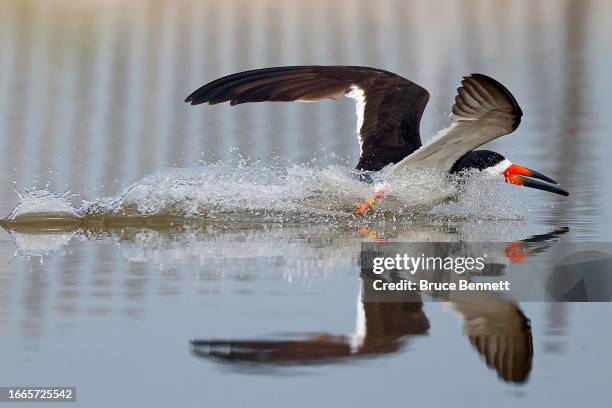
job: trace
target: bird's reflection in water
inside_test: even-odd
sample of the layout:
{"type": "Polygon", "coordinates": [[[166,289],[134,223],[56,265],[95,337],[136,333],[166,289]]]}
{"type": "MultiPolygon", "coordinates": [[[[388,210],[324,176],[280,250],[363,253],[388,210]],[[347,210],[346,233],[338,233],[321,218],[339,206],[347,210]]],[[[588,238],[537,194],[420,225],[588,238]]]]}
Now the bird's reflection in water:
{"type": "MultiPolygon", "coordinates": [[[[355,333],[346,334],[323,333],[311,334],[298,333],[280,338],[229,340],[194,340],[191,347],[195,355],[218,360],[237,368],[248,364],[258,370],[279,366],[341,362],[399,352],[413,337],[428,334],[430,323],[424,311],[422,300],[425,296],[449,301],[464,323],[464,334],[489,366],[495,369],[503,380],[511,382],[526,382],[530,371],[533,353],[529,321],[516,304],[500,298],[493,293],[474,292],[467,298],[459,298],[442,291],[431,293],[408,292],[412,297],[394,301],[378,301],[364,296],[363,288],[370,287],[375,276],[362,273],[360,277],[362,286],[357,299],[358,315],[355,333]]],[[[419,242],[427,240],[454,245],[458,242],[484,242],[487,236],[479,226],[472,235],[466,225],[458,230],[451,227],[410,226],[403,230],[372,231],[364,227],[341,230],[313,228],[294,231],[284,229],[260,230],[251,228],[217,232],[213,230],[161,230],[144,229],[74,230],[43,232],[24,229],[9,231],[17,246],[17,253],[31,257],[66,253],[69,259],[68,243],[79,237],[112,239],[122,256],[131,262],[130,270],[139,264],[172,265],[176,262],[191,265],[195,258],[209,266],[219,262],[227,262],[235,267],[242,255],[265,246],[265,258],[293,259],[304,258],[304,250],[311,250],[308,257],[316,263],[282,264],[276,272],[288,270],[306,274],[318,267],[325,269],[332,263],[337,271],[352,267],[360,240],[351,239],[360,236],[376,242],[383,242],[388,239],[419,242]]],[[[568,229],[562,228],[551,232],[508,243],[489,255],[494,261],[472,278],[503,275],[508,264],[523,262],[544,252],[555,244],[568,229]]],[[[263,271],[257,267],[253,268],[253,260],[250,256],[244,264],[251,274],[260,276],[263,271]]],[[[43,316],[26,314],[26,319],[41,320],[43,316]]],[[[145,292],[141,287],[137,292],[140,299],[145,292]]],[[[128,274],[127,288],[134,284],[128,274]]],[[[448,281],[449,276],[440,276],[441,281],[448,281]]],[[[499,231],[495,230],[490,235],[499,237],[499,231]]],[[[270,268],[277,264],[264,262],[270,268]]],[[[399,281],[402,275],[390,277],[399,281]]],[[[38,300],[39,294],[29,297],[38,300]]]]}
{"type": "MultiPolygon", "coordinates": [[[[354,334],[340,335],[325,333],[295,335],[290,338],[249,340],[197,339],[192,341],[192,351],[194,355],[238,366],[247,364],[263,369],[273,366],[312,364],[322,364],[366,357],[374,357],[398,351],[410,341],[411,337],[427,334],[431,325],[423,309],[422,295],[417,292],[407,292],[409,297],[403,297],[401,301],[369,301],[364,298],[362,290],[376,278],[373,274],[361,272],[361,289],[359,293],[356,330],[354,334]]],[[[455,300],[450,304],[463,320],[464,334],[489,367],[494,368],[501,379],[508,382],[519,383],[527,381],[532,366],[533,350],[530,322],[518,306],[491,293],[476,292],[470,294],[468,298],[455,300]]],[[[568,231],[564,228],[510,243],[506,246],[508,262],[520,262],[530,255],[542,253],[553,244],[558,236],[568,231]]],[[[396,275],[392,279],[398,281],[402,278],[396,275]]]]}

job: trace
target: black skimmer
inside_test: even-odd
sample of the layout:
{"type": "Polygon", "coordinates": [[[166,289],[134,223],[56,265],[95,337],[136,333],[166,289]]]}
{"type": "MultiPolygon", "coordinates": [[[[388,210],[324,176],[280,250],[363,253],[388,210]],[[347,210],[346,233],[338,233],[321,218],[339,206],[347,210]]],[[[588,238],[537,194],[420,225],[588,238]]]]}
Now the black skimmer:
{"type": "MultiPolygon", "coordinates": [[[[534,188],[566,196],[568,192],[560,188],[554,180],[538,172],[511,162],[499,153],[486,150],[473,150],[484,144],[514,131],[520,123],[522,112],[515,98],[501,83],[484,74],[472,74],[463,78],[450,115],[452,123],[427,144],[422,145],[419,131],[420,121],[429,98],[428,91],[415,83],[391,72],[368,67],[348,66],[289,66],[251,70],[226,76],[202,86],[187,97],[185,101],[195,105],[207,103],[212,105],[229,101],[231,105],[253,102],[274,101],[315,101],[323,99],[337,99],[345,95],[356,100],[358,138],[360,149],[360,157],[356,168],[363,172],[378,171],[393,163],[390,174],[397,174],[408,169],[435,169],[456,173],[474,169],[493,173],[503,178],[507,183],[534,188]]],[[[373,198],[366,201],[355,210],[354,214],[362,214],[383,197],[384,189],[379,188],[373,198]]]]}

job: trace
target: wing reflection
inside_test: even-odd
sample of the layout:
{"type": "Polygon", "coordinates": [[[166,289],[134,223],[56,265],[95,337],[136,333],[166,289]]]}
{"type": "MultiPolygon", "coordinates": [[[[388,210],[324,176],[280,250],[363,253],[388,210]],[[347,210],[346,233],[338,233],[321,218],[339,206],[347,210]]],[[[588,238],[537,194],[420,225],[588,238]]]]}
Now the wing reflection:
{"type": "MultiPolygon", "coordinates": [[[[426,334],[431,326],[423,310],[423,304],[420,293],[410,292],[411,298],[393,302],[364,300],[363,290],[374,278],[373,274],[362,273],[360,277],[362,284],[358,299],[357,327],[355,333],[344,335],[325,333],[295,335],[288,339],[232,340],[214,339],[210,340],[198,339],[192,341],[192,353],[198,357],[209,358],[228,364],[252,363],[267,367],[277,365],[322,364],[364,357],[374,357],[399,351],[415,336],[426,334]]],[[[529,320],[517,305],[498,297],[493,293],[477,293],[463,299],[453,299],[452,306],[464,320],[464,334],[483,358],[488,367],[495,369],[500,378],[508,382],[521,383],[527,380],[531,369],[533,356],[532,337],[529,320]]],[[[520,247],[527,255],[541,253],[551,246],[568,229],[559,229],[547,234],[536,235],[523,240],[510,243],[520,247]]],[[[400,276],[392,276],[393,280],[399,281],[400,276]]]]}
{"type": "Polygon", "coordinates": [[[429,328],[429,323],[422,309],[423,305],[419,298],[412,302],[360,302],[361,311],[358,315],[358,327],[356,333],[349,335],[336,335],[328,333],[307,334],[290,339],[246,340],[192,340],[192,350],[195,355],[203,357],[210,357],[229,363],[233,362],[279,364],[299,364],[328,363],[342,358],[374,356],[398,351],[406,342],[406,336],[426,334],[429,328]]]}
{"type": "Polygon", "coordinates": [[[512,303],[491,298],[478,302],[453,303],[453,307],[464,318],[464,333],[486,362],[487,366],[495,369],[499,377],[506,381],[513,382],[526,382],[531,369],[533,353],[531,330],[529,320],[522,312],[518,306],[512,303]]]}

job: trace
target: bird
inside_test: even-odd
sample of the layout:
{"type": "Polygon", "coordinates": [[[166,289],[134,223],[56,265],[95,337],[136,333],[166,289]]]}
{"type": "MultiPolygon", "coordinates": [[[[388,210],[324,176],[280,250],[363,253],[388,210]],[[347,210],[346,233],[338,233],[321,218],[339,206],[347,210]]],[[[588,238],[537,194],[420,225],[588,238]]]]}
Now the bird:
{"type": "MultiPolygon", "coordinates": [[[[450,113],[451,124],[440,132],[426,144],[422,144],[420,134],[420,121],[429,99],[429,92],[419,85],[397,74],[377,68],[357,66],[331,66],[309,65],[264,68],[235,73],[207,83],[190,94],[184,101],[193,105],[207,103],[211,105],[228,102],[232,105],[254,102],[288,102],[293,101],[310,102],[326,99],[338,99],[345,96],[356,100],[357,132],[360,155],[356,168],[362,176],[360,180],[371,181],[369,174],[391,165],[389,175],[400,175],[411,169],[430,169],[441,170],[451,174],[471,174],[470,171],[483,171],[501,177],[506,183],[533,188],[565,196],[569,195],[555,180],[539,172],[512,162],[499,153],[488,150],[474,150],[484,144],[516,130],[520,123],[523,113],[515,98],[504,85],[487,75],[475,73],[463,77],[450,113]]],[[[374,197],[366,200],[354,210],[354,215],[361,215],[370,209],[384,197],[385,187],[376,188],[374,197]]]]}

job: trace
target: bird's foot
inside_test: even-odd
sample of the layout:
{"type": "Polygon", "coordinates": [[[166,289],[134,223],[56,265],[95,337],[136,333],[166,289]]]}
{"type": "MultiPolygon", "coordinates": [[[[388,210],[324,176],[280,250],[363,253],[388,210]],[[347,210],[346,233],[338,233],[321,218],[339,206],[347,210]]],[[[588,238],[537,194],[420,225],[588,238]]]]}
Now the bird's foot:
{"type": "Polygon", "coordinates": [[[384,195],[384,189],[378,189],[375,193],[374,197],[371,198],[366,200],[356,208],[353,212],[354,215],[361,215],[368,211],[371,208],[377,203],[381,201],[384,195]]]}

